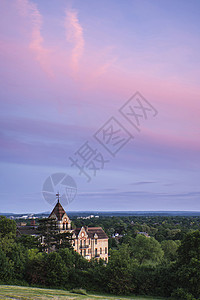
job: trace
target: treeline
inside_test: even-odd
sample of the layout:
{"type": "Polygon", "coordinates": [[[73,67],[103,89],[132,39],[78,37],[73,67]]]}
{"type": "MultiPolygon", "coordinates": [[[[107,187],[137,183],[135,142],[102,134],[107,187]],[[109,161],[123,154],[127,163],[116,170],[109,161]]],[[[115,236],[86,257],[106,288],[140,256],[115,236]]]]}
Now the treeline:
{"type": "Polygon", "coordinates": [[[74,224],[76,227],[87,226],[101,226],[105,231],[109,237],[116,233],[123,235],[128,235],[134,237],[136,236],[137,232],[146,232],[152,237],[161,242],[165,240],[182,240],[186,234],[190,232],[190,231],[199,230],[200,218],[199,216],[192,216],[188,217],[180,216],[129,216],[127,217],[124,216],[120,217],[104,217],[88,219],[72,219],[74,224]]]}
{"type": "Polygon", "coordinates": [[[108,264],[101,260],[99,261],[94,260],[89,262],[73,250],[68,243],[64,248],[56,248],[56,251],[47,254],[41,246],[37,238],[30,236],[26,236],[16,237],[16,226],[15,222],[4,217],[0,217],[0,282],[5,284],[16,284],[46,287],[52,287],[68,289],[79,288],[83,288],[89,291],[103,292],[121,295],[128,295],[132,294],[147,295],[170,297],[174,299],[200,299],[200,230],[188,232],[181,241],[173,240],[164,240],[160,242],[153,237],[147,237],[143,235],[131,235],[130,233],[123,236],[122,241],[110,250],[110,255],[108,264]]]}

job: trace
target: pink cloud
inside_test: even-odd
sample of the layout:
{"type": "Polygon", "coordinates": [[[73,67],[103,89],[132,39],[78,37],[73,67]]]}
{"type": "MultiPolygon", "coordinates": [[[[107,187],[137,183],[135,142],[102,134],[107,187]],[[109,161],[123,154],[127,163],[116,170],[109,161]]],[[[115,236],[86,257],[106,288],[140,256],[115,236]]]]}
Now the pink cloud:
{"type": "Polygon", "coordinates": [[[68,42],[72,43],[73,47],[71,55],[71,65],[72,69],[75,74],[78,72],[80,59],[81,59],[84,49],[84,44],[85,44],[83,36],[83,30],[82,26],[81,26],[78,18],[77,13],[75,10],[67,9],[66,12],[65,24],[66,34],[66,38],[68,42]]]}
{"type": "Polygon", "coordinates": [[[36,4],[30,1],[26,0],[17,0],[17,5],[19,12],[22,17],[28,18],[31,24],[31,40],[29,46],[30,50],[31,49],[35,56],[35,58],[39,63],[44,72],[51,78],[54,76],[53,72],[50,65],[49,55],[51,51],[48,49],[44,47],[44,40],[41,33],[42,23],[42,16],[39,11],[36,4]]]}

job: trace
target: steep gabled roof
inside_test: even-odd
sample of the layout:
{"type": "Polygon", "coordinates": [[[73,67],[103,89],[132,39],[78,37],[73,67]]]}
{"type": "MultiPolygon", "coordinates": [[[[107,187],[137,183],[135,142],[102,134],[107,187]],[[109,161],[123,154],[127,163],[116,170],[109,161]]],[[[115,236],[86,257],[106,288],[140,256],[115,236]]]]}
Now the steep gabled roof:
{"type": "MultiPolygon", "coordinates": [[[[99,240],[100,239],[108,239],[108,237],[104,231],[101,227],[84,227],[86,232],[88,235],[88,237],[93,239],[95,234],[97,234],[99,240]]],[[[77,228],[73,231],[76,235],[77,237],[79,233],[81,229],[82,228],[77,228]]]]}
{"type": "Polygon", "coordinates": [[[93,238],[96,233],[97,235],[99,240],[100,239],[108,239],[108,237],[104,231],[101,227],[88,227],[87,230],[87,232],[89,236],[89,238],[93,238]]]}
{"type": "Polygon", "coordinates": [[[54,214],[55,214],[58,220],[61,221],[63,216],[64,216],[65,212],[64,208],[62,206],[59,201],[58,201],[56,205],[53,210],[49,216],[50,217],[54,214]]]}

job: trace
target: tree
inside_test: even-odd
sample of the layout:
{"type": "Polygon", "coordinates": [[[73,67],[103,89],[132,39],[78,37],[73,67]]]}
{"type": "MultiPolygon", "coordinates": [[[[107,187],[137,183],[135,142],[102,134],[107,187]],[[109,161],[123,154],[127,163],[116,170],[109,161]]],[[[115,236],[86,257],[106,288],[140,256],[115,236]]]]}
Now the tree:
{"type": "Polygon", "coordinates": [[[68,232],[58,232],[54,235],[55,243],[55,248],[56,250],[68,248],[71,249],[73,249],[72,244],[72,233],[68,232]]]}
{"type": "Polygon", "coordinates": [[[0,248],[6,253],[8,253],[12,247],[13,244],[15,240],[16,234],[16,225],[15,221],[9,219],[3,216],[0,216],[0,248]]]}
{"type": "Polygon", "coordinates": [[[38,239],[38,237],[27,235],[23,234],[23,235],[17,238],[17,242],[21,244],[26,248],[30,249],[39,248],[40,243],[38,239]]]}
{"type": "Polygon", "coordinates": [[[26,264],[27,260],[27,252],[25,248],[21,244],[13,243],[12,247],[7,254],[7,257],[12,261],[14,270],[15,278],[20,279],[24,279],[25,273],[26,264]]]}
{"type": "Polygon", "coordinates": [[[11,220],[7,218],[4,216],[0,216],[0,237],[4,238],[7,235],[12,235],[14,238],[16,235],[16,224],[14,220],[11,220]]]}
{"type": "Polygon", "coordinates": [[[0,281],[4,282],[2,283],[7,283],[12,277],[14,273],[13,266],[13,264],[6,255],[0,247],[0,281]]]}
{"type": "Polygon", "coordinates": [[[164,252],[164,256],[166,259],[166,260],[170,261],[174,261],[177,257],[177,250],[180,245],[180,241],[166,240],[161,242],[161,246],[164,252]]]}
{"type": "Polygon", "coordinates": [[[107,282],[108,284],[106,273],[106,268],[105,261],[101,259],[98,260],[94,259],[90,261],[89,262],[89,268],[87,271],[88,275],[87,280],[87,284],[86,288],[90,290],[97,291],[102,291],[106,292],[107,282]]]}
{"type": "Polygon", "coordinates": [[[118,244],[115,238],[109,238],[108,243],[109,250],[110,248],[113,249],[118,249],[118,244]]]}
{"type": "Polygon", "coordinates": [[[161,261],[163,257],[164,253],[159,242],[154,238],[143,236],[145,235],[137,235],[136,238],[131,240],[130,249],[131,247],[131,255],[138,261],[140,265],[151,261],[155,263],[157,263],[161,261]]]}
{"type": "Polygon", "coordinates": [[[71,269],[74,267],[75,267],[75,259],[74,250],[67,248],[63,249],[61,249],[60,248],[59,253],[66,266],[71,269]]]}
{"type": "Polygon", "coordinates": [[[178,286],[184,289],[185,291],[186,292],[192,294],[196,299],[200,299],[200,260],[198,260],[194,258],[192,258],[188,264],[183,264],[177,267],[177,273],[176,271],[178,286]]]}
{"type": "Polygon", "coordinates": [[[12,249],[13,245],[15,242],[15,240],[12,233],[9,233],[3,237],[0,236],[0,247],[5,253],[5,254],[9,253],[12,249]]]}
{"type": "Polygon", "coordinates": [[[45,218],[39,220],[38,232],[39,232],[41,239],[41,249],[44,251],[49,253],[55,246],[56,244],[55,236],[57,233],[57,227],[56,220],[52,218],[45,218]]]}
{"type": "Polygon", "coordinates": [[[59,253],[55,252],[52,252],[46,256],[46,284],[49,286],[65,286],[66,282],[67,284],[69,273],[68,274],[68,269],[66,266],[59,253]]]}
{"type": "Polygon", "coordinates": [[[110,292],[116,294],[126,294],[133,293],[135,289],[135,286],[134,281],[131,274],[132,274],[132,270],[135,263],[131,258],[130,255],[130,249],[128,245],[122,245],[119,250],[111,250],[111,256],[108,263],[106,271],[107,271],[107,284],[109,291],[110,292]]]}
{"type": "Polygon", "coordinates": [[[45,259],[47,255],[46,253],[42,253],[37,249],[29,249],[28,252],[28,261],[26,265],[26,280],[31,284],[39,284],[46,285],[46,268],[45,259]]]}
{"type": "Polygon", "coordinates": [[[186,235],[181,244],[181,245],[178,250],[177,270],[176,274],[177,276],[178,286],[179,288],[183,288],[186,293],[191,293],[194,297],[199,298],[200,298],[200,283],[199,285],[200,279],[200,230],[199,232],[198,230],[193,232],[186,235]]]}
{"type": "Polygon", "coordinates": [[[52,251],[53,250],[58,250],[62,248],[72,248],[71,242],[72,240],[72,234],[69,232],[63,232],[58,228],[56,219],[50,218],[47,218],[39,220],[39,225],[38,230],[41,238],[42,246],[42,250],[48,252],[48,253],[52,251]]]}
{"type": "Polygon", "coordinates": [[[179,263],[186,264],[190,263],[191,261],[191,259],[195,259],[200,260],[200,231],[198,230],[196,231],[195,231],[186,235],[181,244],[181,245],[178,250],[178,255],[179,263]]]}

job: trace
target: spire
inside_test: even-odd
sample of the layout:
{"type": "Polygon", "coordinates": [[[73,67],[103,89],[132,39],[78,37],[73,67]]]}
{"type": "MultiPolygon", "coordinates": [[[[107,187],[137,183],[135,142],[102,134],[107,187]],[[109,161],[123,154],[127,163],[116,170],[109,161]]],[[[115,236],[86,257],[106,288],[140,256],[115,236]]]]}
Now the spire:
{"type": "Polygon", "coordinates": [[[54,213],[59,221],[62,220],[63,215],[66,213],[60,202],[59,196],[60,196],[59,192],[56,194],[57,202],[54,208],[49,217],[51,217],[52,213],[53,215],[54,213]]]}
{"type": "Polygon", "coordinates": [[[60,200],[59,202],[59,196],[60,196],[59,192],[57,192],[56,196],[59,204],[60,200]]]}

